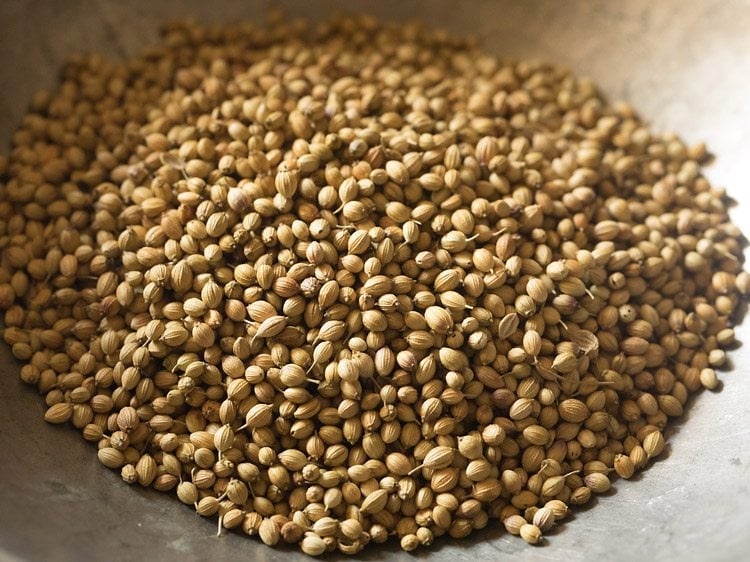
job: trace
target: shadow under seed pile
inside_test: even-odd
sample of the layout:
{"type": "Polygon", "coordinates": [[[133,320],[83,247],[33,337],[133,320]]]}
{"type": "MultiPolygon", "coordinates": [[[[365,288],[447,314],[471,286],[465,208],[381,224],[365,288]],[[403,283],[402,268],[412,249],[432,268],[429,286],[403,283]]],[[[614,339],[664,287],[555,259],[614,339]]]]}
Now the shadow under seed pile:
{"type": "Polygon", "coordinates": [[[702,146],[687,148],[674,136],[654,136],[625,104],[609,108],[589,82],[539,63],[503,64],[466,41],[415,26],[386,26],[361,18],[335,20],[310,33],[301,23],[210,28],[174,23],[160,44],[125,62],[95,56],[77,57],[65,67],[58,92],[37,94],[0,166],[0,307],[5,308],[3,338],[22,363],[21,378],[44,394],[47,422],[71,424],[97,447],[99,460],[130,484],[172,492],[204,516],[218,516],[219,528],[240,529],[270,545],[293,543],[312,556],[336,549],[350,554],[395,535],[407,551],[442,535],[460,538],[499,519],[508,531],[533,544],[574,506],[608,490],[613,477],[629,478],[662,451],[667,421],[680,416],[690,393],[717,385],[716,372],[734,338],[731,318],[750,282],[741,267],[740,231],[728,222],[723,193],[701,177],[702,146]]]}

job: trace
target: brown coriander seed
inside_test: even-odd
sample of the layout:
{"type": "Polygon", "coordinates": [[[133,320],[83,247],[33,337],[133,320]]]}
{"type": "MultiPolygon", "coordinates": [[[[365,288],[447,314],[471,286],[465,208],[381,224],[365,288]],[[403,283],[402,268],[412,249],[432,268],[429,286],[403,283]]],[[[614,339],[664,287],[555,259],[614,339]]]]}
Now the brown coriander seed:
{"type": "Polygon", "coordinates": [[[618,475],[624,479],[628,479],[632,477],[635,470],[635,466],[631,458],[626,455],[622,454],[617,454],[614,459],[614,468],[618,475]]]}
{"type": "Polygon", "coordinates": [[[532,524],[524,524],[519,531],[521,538],[529,544],[535,545],[540,543],[542,540],[542,533],[541,529],[537,526],[532,524]]]}
{"type": "Polygon", "coordinates": [[[663,450],[665,446],[665,441],[661,431],[653,431],[646,436],[643,442],[643,447],[649,459],[658,456],[663,450]]]}
{"type": "Polygon", "coordinates": [[[300,547],[303,552],[311,556],[319,556],[327,551],[327,544],[323,539],[313,534],[307,534],[300,544],[300,547]]]}
{"type": "Polygon", "coordinates": [[[598,494],[607,492],[610,488],[610,481],[606,474],[598,473],[592,473],[584,476],[584,484],[593,492],[598,494]]]}
{"type": "Polygon", "coordinates": [[[522,516],[518,515],[511,515],[503,521],[505,527],[508,532],[514,535],[519,535],[522,527],[527,524],[526,520],[522,516]]]}
{"type": "Polygon", "coordinates": [[[543,507],[536,512],[533,517],[533,524],[537,527],[543,532],[550,529],[554,524],[556,517],[553,511],[547,507],[543,507]]]}
{"type": "Polygon", "coordinates": [[[62,402],[52,405],[45,413],[44,419],[49,423],[56,424],[61,424],[67,422],[70,418],[73,412],[73,404],[62,402]]]}

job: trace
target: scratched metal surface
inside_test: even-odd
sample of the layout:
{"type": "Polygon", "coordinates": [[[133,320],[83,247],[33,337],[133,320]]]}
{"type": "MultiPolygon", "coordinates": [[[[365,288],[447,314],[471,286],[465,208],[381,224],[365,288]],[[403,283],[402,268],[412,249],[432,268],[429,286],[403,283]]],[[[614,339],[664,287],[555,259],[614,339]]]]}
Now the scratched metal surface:
{"type": "MultiPolygon", "coordinates": [[[[659,130],[675,130],[692,142],[705,140],[718,159],[708,172],[709,179],[726,187],[739,202],[733,218],[744,223],[750,216],[750,153],[750,2],[741,0],[589,2],[461,2],[351,1],[344,5],[350,10],[368,10],[383,18],[418,18],[459,33],[478,33],[489,51],[509,57],[535,57],[559,63],[594,78],[611,98],[629,100],[659,130]]],[[[747,420],[750,413],[750,357],[747,346],[730,354],[736,369],[723,375],[724,387],[720,393],[704,393],[693,401],[686,420],[670,431],[668,455],[632,482],[618,482],[615,490],[569,520],[548,536],[545,547],[532,548],[494,528],[463,541],[439,541],[433,549],[408,556],[393,546],[368,550],[361,559],[486,560],[511,556],[530,561],[561,560],[744,560],[750,545],[750,490],[750,433],[747,420]]],[[[264,562],[303,559],[294,550],[275,551],[235,534],[216,539],[214,526],[166,496],[124,486],[118,475],[100,467],[92,449],[74,431],[44,424],[40,397],[17,381],[18,366],[3,346],[0,355],[0,559],[65,561],[80,560],[193,560],[243,558],[264,562]]],[[[104,0],[33,1],[3,0],[0,4],[0,146],[2,151],[34,90],[52,85],[61,62],[69,53],[95,50],[115,57],[134,52],[155,40],[157,26],[164,18],[189,14],[200,20],[218,21],[257,17],[270,2],[215,0],[108,2],[104,0]]],[[[292,14],[318,19],[343,4],[330,0],[313,2],[282,1],[292,14]]],[[[750,325],[739,329],[739,337],[750,341],[750,325]]]]}

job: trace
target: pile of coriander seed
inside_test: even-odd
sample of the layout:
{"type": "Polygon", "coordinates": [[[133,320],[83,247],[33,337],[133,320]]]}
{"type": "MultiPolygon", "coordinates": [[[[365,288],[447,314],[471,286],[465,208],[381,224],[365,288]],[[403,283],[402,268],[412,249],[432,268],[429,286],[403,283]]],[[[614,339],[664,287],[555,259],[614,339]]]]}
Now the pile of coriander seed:
{"type": "Polygon", "coordinates": [[[654,135],[627,105],[608,106],[590,82],[537,62],[506,63],[482,52],[474,43],[415,25],[386,25],[361,17],[334,19],[312,30],[300,21],[274,20],[269,26],[168,24],[161,43],[124,62],[82,55],[66,63],[57,92],[39,92],[14,135],[10,155],[0,158],[0,293],[5,341],[21,364],[21,378],[44,396],[47,422],[72,425],[98,449],[98,460],[131,484],[169,492],[224,529],[238,529],[271,546],[290,542],[312,556],[335,550],[349,555],[393,537],[409,552],[445,534],[458,539],[497,523],[533,545],[574,507],[644,467],[665,448],[664,430],[699,388],[715,389],[727,346],[734,344],[733,315],[750,287],[750,276],[742,270],[742,234],[728,219],[725,194],[701,176],[704,146],[686,147],[675,135],[654,135]]]}

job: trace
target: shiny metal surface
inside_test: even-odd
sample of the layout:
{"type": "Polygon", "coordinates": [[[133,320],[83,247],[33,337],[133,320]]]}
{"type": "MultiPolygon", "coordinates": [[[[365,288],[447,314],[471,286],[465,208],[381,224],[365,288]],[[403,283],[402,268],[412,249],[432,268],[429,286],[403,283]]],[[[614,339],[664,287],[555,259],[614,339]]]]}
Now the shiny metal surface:
{"type": "MultiPolygon", "coordinates": [[[[750,2],[741,0],[644,0],[579,2],[443,1],[289,1],[280,2],[294,15],[319,19],[335,8],[367,10],[385,19],[417,18],[458,33],[479,33],[487,49],[502,56],[543,58],[592,77],[610,98],[630,101],[658,130],[675,130],[692,143],[704,139],[718,158],[707,174],[712,181],[726,187],[739,204],[732,215],[741,225],[750,223],[750,102],[750,2]]],[[[366,550],[361,559],[491,560],[511,556],[530,561],[559,560],[745,560],[750,546],[749,478],[750,474],[750,346],[731,352],[734,371],[722,373],[723,389],[717,393],[704,392],[692,401],[685,420],[668,430],[668,454],[632,482],[617,481],[613,492],[592,502],[593,506],[578,512],[548,536],[544,547],[532,548],[494,527],[462,541],[443,540],[413,556],[400,552],[396,545],[366,550]]],[[[259,561],[303,560],[294,550],[274,550],[232,532],[217,539],[215,522],[205,521],[170,497],[123,484],[117,474],[100,466],[92,449],[73,429],[45,425],[41,398],[18,380],[18,366],[3,345],[0,369],[0,560],[194,560],[238,558],[259,561]]],[[[105,0],[32,1],[2,0],[0,9],[0,147],[5,151],[11,133],[35,89],[51,86],[64,56],[77,51],[99,51],[116,57],[155,41],[157,25],[165,18],[192,14],[196,19],[215,21],[257,17],[270,2],[215,0],[109,2],[105,0]]],[[[738,337],[750,343],[749,323],[738,330],[738,337]]]]}

